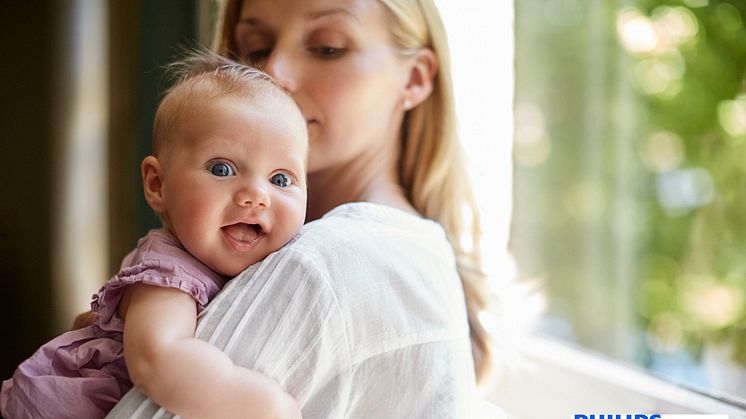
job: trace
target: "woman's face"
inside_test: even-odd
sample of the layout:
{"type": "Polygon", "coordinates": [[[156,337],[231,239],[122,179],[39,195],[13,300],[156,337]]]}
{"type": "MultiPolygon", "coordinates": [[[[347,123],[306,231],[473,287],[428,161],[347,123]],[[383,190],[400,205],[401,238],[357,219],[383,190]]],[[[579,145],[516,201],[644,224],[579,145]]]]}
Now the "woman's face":
{"type": "Polygon", "coordinates": [[[401,105],[410,74],[407,62],[396,49],[387,28],[383,6],[374,0],[244,0],[235,33],[239,56],[246,63],[259,66],[276,78],[292,95],[307,120],[310,138],[309,172],[342,166],[388,145],[398,139],[403,111],[401,105]]]}

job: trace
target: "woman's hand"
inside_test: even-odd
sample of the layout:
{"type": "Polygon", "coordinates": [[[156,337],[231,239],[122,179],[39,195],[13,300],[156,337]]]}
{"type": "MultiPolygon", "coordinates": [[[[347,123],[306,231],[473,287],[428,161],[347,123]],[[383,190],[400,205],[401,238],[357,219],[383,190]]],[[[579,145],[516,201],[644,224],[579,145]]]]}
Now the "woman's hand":
{"type": "Polygon", "coordinates": [[[87,311],[76,316],[73,323],[71,330],[75,330],[83,328],[91,325],[95,323],[98,318],[97,314],[96,314],[91,311],[87,311]]]}

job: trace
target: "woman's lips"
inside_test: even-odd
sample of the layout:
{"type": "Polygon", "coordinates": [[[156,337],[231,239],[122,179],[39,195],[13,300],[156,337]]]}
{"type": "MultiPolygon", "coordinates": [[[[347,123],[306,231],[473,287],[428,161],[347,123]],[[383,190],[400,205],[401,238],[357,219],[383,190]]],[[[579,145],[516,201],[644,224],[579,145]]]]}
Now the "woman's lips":
{"type": "Polygon", "coordinates": [[[251,250],[256,247],[256,246],[263,235],[260,226],[256,224],[237,223],[232,225],[224,226],[222,229],[230,244],[238,251],[246,251],[251,250]]]}

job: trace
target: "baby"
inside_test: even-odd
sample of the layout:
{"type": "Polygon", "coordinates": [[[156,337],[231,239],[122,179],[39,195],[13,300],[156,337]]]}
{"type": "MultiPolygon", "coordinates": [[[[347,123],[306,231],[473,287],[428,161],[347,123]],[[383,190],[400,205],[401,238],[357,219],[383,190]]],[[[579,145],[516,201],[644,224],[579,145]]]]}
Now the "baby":
{"type": "Polygon", "coordinates": [[[12,379],[3,381],[0,405],[5,418],[102,418],[133,385],[171,412],[185,417],[300,418],[299,405],[268,377],[235,365],[222,351],[194,337],[197,315],[228,279],[282,247],[294,237],[304,223],[306,203],[305,169],[308,139],[305,120],[291,98],[265,74],[210,53],[196,52],[171,66],[178,79],[161,102],[154,121],[154,154],[143,159],[141,168],[146,201],[163,219],[164,228],[149,232],[123,261],[122,268],[93,298],[92,311],[99,316],[94,325],[65,333],[46,344],[17,368],[12,379]]]}

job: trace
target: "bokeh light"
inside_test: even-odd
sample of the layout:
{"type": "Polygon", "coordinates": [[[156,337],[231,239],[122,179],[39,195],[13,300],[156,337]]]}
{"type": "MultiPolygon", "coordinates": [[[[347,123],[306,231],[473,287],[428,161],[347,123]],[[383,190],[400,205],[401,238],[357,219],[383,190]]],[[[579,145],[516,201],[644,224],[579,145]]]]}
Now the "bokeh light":
{"type": "Polygon", "coordinates": [[[734,100],[722,101],[718,106],[718,119],[720,124],[723,129],[730,137],[734,139],[746,136],[746,95],[740,95],[734,100]]]}
{"type": "Polygon", "coordinates": [[[736,7],[728,3],[720,3],[716,9],[716,16],[722,28],[731,32],[735,32],[741,29],[743,25],[743,20],[739,11],[736,7]]]}
{"type": "Polygon", "coordinates": [[[692,169],[675,170],[659,173],[656,178],[656,190],[659,202],[665,211],[673,216],[682,215],[693,209],[709,204],[713,200],[715,193],[715,189],[712,177],[709,171],[703,168],[690,168],[692,169]]]}
{"type": "Polygon", "coordinates": [[[617,33],[621,41],[624,48],[631,53],[645,53],[654,51],[658,45],[658,35],[651,20],[645,16],[636,8],[625,8],[618,11],[616,21],[617,33]]]}
{"type": "Polygon", "coordinates": [[[685,64],[679,53],[673,53],[663,57],[659,57],[641,60],[635,65],[633,81],[640,92],[647,95],[654,95],[664,99],[669,99],[675,97],[681,90],[683,85],[682,80],[685,70],[685,64]]]}
{"type": "Polygon", "coordinates": [[[565,208],[569,215],[580,222],[594,222],[599,220],[603,215],[608,205],[608,200],[606,192],[602,184],[594,180],[585,180],[574,183],[568,190],[563,199],[565,208]]]}
{"type": "Polygon", "coordinates": [[[739,289],[730,284],[718,283],[712,278],[697,277],[696,280],[688,281],[688,286],[682,294],[682,305],[689,314],[692,321],[706,327],[717,328],[728,326],[737,320],[744,310],[744,297],[739,289]]]}
{"type": "Polygon", "coordinates": [[[658,131],[648,136],[641,146],[639,153],[642,161],[646,168],[652,172],[665,172],[678,168],[684,159],[685,155],[685,146],[681,138],[675,133],[668,131],[658,131]]]}
{"type": "Polygon", "coordinates": [[[665,6],[661,6],[652,11],[652,18],[656,32],[657,32],[661,41],[661,46],[665,48],[675,48],[685,43],[696,39],[699,29],[697,18],[690,9],[680,6],[673,7],[665,6]]]}
{"type": "Polygon", "coordinates": [[[678,6],[674,7],[666,6],[661,6],[653,10],[649,18],[637,8],[631,7],[622,9],[617,12],[616,21],[617,34],[623,47],[629,52],[635,54],[659,54],[669,52],[690,41],[696,41],[699,30],[699,25],[696,17],[689,8],[678,6]]]}

